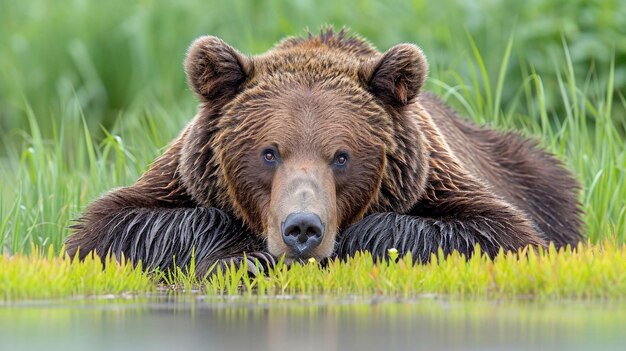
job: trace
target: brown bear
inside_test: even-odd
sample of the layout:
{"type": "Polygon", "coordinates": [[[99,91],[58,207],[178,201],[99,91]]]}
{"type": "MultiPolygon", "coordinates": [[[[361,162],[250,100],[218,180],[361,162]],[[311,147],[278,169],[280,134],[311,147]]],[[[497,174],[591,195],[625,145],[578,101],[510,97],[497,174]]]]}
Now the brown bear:
{"type": "Polygon", "coordinates": [[[88,206],[65,245],[68,254],[83,257],[92,250],[101,255],[109,253],[143,262],[144,267],[165,269],[188,264],[194,251],[199,273],[205,271],[216,261],[257,257],[266,264],[283,255],[289,261],[311,258],[346,257],[360,250],[369,250],[377,257],[384,257],[389,247],[410,253],[422,262],[440,247],[445,254],[457,250],[469,256],[477,244],[491,257],[501,249],[513,251],[528,245],[543,246],[552,241],[557,247],[581,241],[581,211],[576,195],[579,188],[576,181],[557,159],[516,133],[507,133],[476,126],[462,119],[435,96],[421,91],[427,76],[427,62],[421,50],[413,44],[400,44],[381,54],[362,38],[325,28],[319,35],[285,39],[264,55],[247,57],[214,36],[199,37],[190,47],[184,64],[189,84],[201,102],[198,113],[167,150],[134,185],[109,192],[88,206]]]}

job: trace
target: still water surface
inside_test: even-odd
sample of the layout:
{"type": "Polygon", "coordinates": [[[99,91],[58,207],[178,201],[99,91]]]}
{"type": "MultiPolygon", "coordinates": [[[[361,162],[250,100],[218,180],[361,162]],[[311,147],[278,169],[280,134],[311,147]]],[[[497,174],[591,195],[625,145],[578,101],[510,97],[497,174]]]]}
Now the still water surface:
{"type": "Polygon", "coordinates": [[[100,350],[299,350],[331,351],[338,350],[537,350],[626,350],[626,303],[595,301],[457,301],[440,298],[422,298],[407,300],[351,298],[345,299],[294,297],[254,298],[239,297],[211,298],[192,296],[160,296],[120,299],[92,299],[59,302],[6,304],[0,305],[0,350],[79,350],[83,351],[100,350]]]}

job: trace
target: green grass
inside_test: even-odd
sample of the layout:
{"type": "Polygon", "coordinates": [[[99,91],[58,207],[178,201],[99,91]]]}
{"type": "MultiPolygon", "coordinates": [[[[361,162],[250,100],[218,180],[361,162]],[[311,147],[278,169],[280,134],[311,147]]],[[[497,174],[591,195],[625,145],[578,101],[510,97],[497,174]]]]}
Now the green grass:
{"type": "Polygon", "coordinates": [[[18,255],[14,256],[0,255],[0,301],[11,301],[29,299],[51,299],[73,297],[89,297],[112,294],[116,295],[153,292],[157,289],[154,278],[141,270],[141,266],[135,267],[129,263],[116,261],[110,258],[102,260],[97,257],[89,257],[82,262],[73,261],[66,256],[58,256],[51,247],[46,253],[37,250],[29,255],[18,255]]]}
{"type": "MultiPolygon", "coordinates": [[[[481,254],[479,248],[469,260],[457,253],[444,258],[442,251],[437,255],[433,254],[429,263],[414,265],[410,254],[396,261],[375,262],[369,253],[358,254],[344,262],[338,260],[332,261],[322,269],[315,261],[289,267],[281,263],[269,271],[268,276],[250,278],[245,272],[247,267],[231,267],[192,285],[205,287],[207,293],[214,294],[305,295],[356,296],[400,296],[408,298],[426,294],[438,294],[450,297],[469,298],[505,297],[510,298],[530,297],[537,298],[626,298],[626,247],[605,242],[601,245],[580,245],[574,250],[564,249],[557,251],[553,246],[545,250],[521,250],[518,254],[501,252],[493,261],[481,254]]],[[[183,276],[174,277],[174,282],[181,282],[183,276]]]]}
{"type": "Polygon", "coordinates": [[[273,296],[296,295],[343,297],[348,296],[388,296],[410,298],[433,294],[460,299],[515,298],[555,299],[560,298],[626,298],[626,246],[607,241],[594,245],[580,245],[574,250],[566,249],[556,250],[553,246],[545,250],[520,250],[518,254],[502,252],[492,261],[478,251],[468,260],[457,253],[444,258],[443,253],[433,254],[429,263],[414,265],[410,254],[397,260],[397,253],[389,253],[393,260],[386,262],[375,262],[369,253],[358,254],[346,261],[333,260],[323,267],[313,260],[305,264],[288,266],[281,261],[265,275],[251,276],[247,274],[247,265],[229,267],[203,278],[196,277],[193,267],[188,271],[158,272],[147,274],[127,263],[106,259],[104,267],[99,257],[89,258],[83,262],[73,261],[66,256],[58,256],[51,250],[45,255],[39,252],[30,255],[0,256],[0,301],[13,301],[23,299],[43,299],[92,296],[129,293],[138,294],[156,291],[157,284],[167,290],[186,293],[197,292],[213,295],[241,295],[273,296]]]}
{"type": "MultiPolygon", "coordinates": [[[[0,129],[0,252],[4,261],[11,256],[34,260],[46,258],[31,249],[61,248],[71,223],[85,205],[110,188],[131,184],[194,115],[197,103],[186,85],[181,63],[186,49],[193,38],[202,34],[217,34],[245,53],[261,53],[285,35],[302,34],[305,27],[315,30],[323,23],[348,26],[383,50],[399,42],[413,42],[422,46],[429,59],[431,70],[427,86],[468,119],[502,129],[516,129],[536,139],[565,162],[581,182],[580,200],[585,212],[585,234],[592,245],[609,240],[620,245],[626,241],[626,99],[623,94],[626,84],[626,8],[618,1],[574,1],[554,0],[513,3],[508,1],[472,2],[457,0],[399,2],[378,2],[367,0],[321,4],[287,1],[254,2],[234,1],[216,5],[194,0],[173,3],[162,1],[122,1],[57,3],[40,0],[24,2],[0,0],[0,129]]],[[[623,263],[623,248],[615,247],[617,264],[623,263]]],[[[189,285],[192,279],[179,276],[178,284],[189,285]]],[[[0,265],[1,275],[16,264],[0,265]]]]}

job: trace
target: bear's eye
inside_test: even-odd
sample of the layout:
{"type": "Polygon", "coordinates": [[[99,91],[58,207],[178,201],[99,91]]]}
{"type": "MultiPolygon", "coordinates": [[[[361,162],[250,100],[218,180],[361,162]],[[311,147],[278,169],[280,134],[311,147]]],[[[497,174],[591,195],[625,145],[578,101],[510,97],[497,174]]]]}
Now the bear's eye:
{"type": "Polygon", "coordinates": [[[345,153],[343,152],[336,155],[333,163],[334,165],[335,166],[341,168],[341,167],[345,167],[348,161],[348,155],[345,153]]]}
{"type": "Polygon", "coordinates": [[[263,151],[263,159],[268,163],[272,163],[276,162],[276,152],[273,150],[271,149],[267,149],[263,151]]]}

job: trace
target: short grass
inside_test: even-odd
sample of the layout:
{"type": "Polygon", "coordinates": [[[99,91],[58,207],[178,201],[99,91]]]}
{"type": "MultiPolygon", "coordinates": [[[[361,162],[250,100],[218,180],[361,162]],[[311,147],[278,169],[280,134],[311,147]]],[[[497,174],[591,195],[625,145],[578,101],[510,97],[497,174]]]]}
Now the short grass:
{"type": "Polygon", "coordinates": [[[296,295],[336,297],[357,296],[361,297],[384,296],[410,299],[432,294],[458,299],[508,298],[513,299],[605,298],[618,299],[626,298],[626,246],[607,241],[597,244],[581,244],[573,250],[569,249],[521,250],[517,253],[501,253],[492,261],[477,250],[469,260],[457,253],[444,258],[442,253],[432,255],[428,263],[415,265],[410,255],[398,259],[397,252],[390,251],[391,260],[376,263],[369,253],[360,253],[346,261],[333,260],[323,267],[313,260],[301,265],[288,266],[280,262],[263,275],[249,276],[247,265],[232,266],[205,277],[197,278],[192,267],[189,271],[160,272],[146,273],[128,263],[107,259],[104,264],[98,257],[91,257],[83,262],[73,261],[66,256],[58,256],[50,249],[46,255],[39,252],[30,255],[0,256],[0,301],[8,302],[26,299],[43,299],[87,297],[115,294],[143,294],[155,291],[158,285],[164,291],[179,293],[199,293],[211,295],[252,295],[272,297],[296,295]]]}
{"type": "Polygon", "coordinates": [[[391,261],[375,262],[369,253],[360,253],[346,261],[334,260],[322,268],[312,259],[306,264],[288,267],[280,262],[264,276],[250,277],[246,272],[247,266],[227,268],[202,280],[189,279],[189,275],[180,273],[166,276],[165,281],[189,289],[200,286],[209,294],[235,294],[333,296],[397,296],[409,298],[427,294],[434,294],[456,298],[626,298],[626,246],[605,242],[600,245],[580,245],[573,250],[565,249],[557,250],[552,246],[544,250],[521,250],[517,253],[501,253],[493,260],[481,254],[479,247],[469,260],[457,253],[445,257],[442,252],[433,255],[428,263],[415,265],[410,255],[397,259],[397,252],[390,251],[391,261]]]}
{"type": "MultiPolygon", "coordinates": [[[[208,33],[220,36],[246,53],[261,53],[282,36],[303,33],[303,28],[317,29],[323,22],[349,26],[383,50],[398,42],[409,41],[421,45],[429,58],[431,70],[427,86],[469,119],[501,129],[516,129],[536,139],[565,162],[581,182],[580,200],[585,212],[585,233],[591,246],[608,240],[620,246],[626,239],[626,100],[623,93],[626,81],[625,7],[614,1],[568,1],[552,0],[514,4],[508,1],[472,2],[456,0],[400,2],[357,1],[352,3],[332,2],[322,5],[299,1],[244,2],[240,0],[211,5],[197,0],[175,2],[153,1],[129,2],[118,0],[95,2],[73,1],[69,4],[37,0],[26,2],[0,0],[0,129],[0,256],[0,274],[18,272],[16,264],[35,265],[37,260],[62,262],[36,252],[61,247],[69,226],[87,203],[110,188],[131,184],[194,114],[197,103],[186,87],[181,63],[186,47],[195,36],[208,33]]],[[[616,265],[623,264],[623,248],[614,246],[616,265]]],[[[600,257],[604,249],[590,247],[591,257],[600,257]]]]}
{"type": "Polygon", "coordinates": [[[14,256],[0,255],[0,301],[8,301],[42,299],[54,299],[72,297],[91,297],[111,294],[115,295],[152,292],[156,290],[156,285],[153,277],[142,271],[140,266],[136,267],[124,261],[120,262],[110,258],[101,260],[98,256],[90,257],[81,262],[72,260],[67,256],[59,256],[51,247],[45,252],[36,249],[29,255],[18,254],[14,256]]]}

